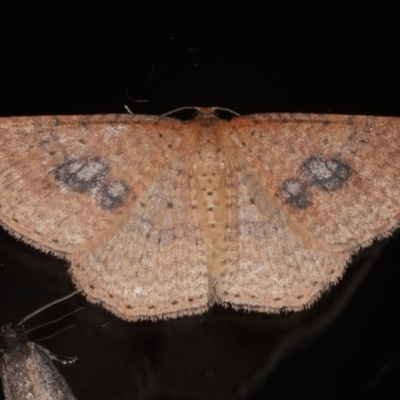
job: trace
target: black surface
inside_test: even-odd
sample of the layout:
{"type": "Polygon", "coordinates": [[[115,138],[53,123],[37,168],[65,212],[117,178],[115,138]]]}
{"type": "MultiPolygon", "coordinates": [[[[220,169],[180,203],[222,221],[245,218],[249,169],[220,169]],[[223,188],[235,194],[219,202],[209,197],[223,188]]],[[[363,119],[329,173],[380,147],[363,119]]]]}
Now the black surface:
{"type": "MultiPolygon", "coordinates": [[[[287,111],[400,116],[399,16],[395,7],[381,4],[370,7],[361,2],[320,4],[287,2],[271,3],[266,11],[248,2],[219,9],[207,3],[166,2],[159,5],[151,2],[120,7],[115,3],[69,3],[64,8],[57,2],[42,7],[38,2],[21,5],[12,1],[1,6],[0,23],[2,37],[0,115],[86,114],[124,112],[125,103],[136,113],[160,114],[181,106],[218,106],[230,108],[240,113],[287,111]]],[[[77,355],[79,359],[73,366],[59,367],[78,399],[152,399],[297,398],[301,397],[335,399],[350,395],[366,398],[396,398],[400,376],[399,277],[399,236],[362,253],[349,268],[341,282],[308,311],[277,316],[232,311],[216,307],[204,315],[163,322],[125,323],[78,296],[35,319],[32,325],[84,304],[85,310],[67,319],[77,326],[44,344],[55,354],[77,355]]],[[[73,290],[67,272],[67,263],[39,252],[1,232],[0,239],[0,323],[15,322],[34,309],[73,290]]],[[[33,332],[31,339],[39,338],[42,332],[33,332]]]]}

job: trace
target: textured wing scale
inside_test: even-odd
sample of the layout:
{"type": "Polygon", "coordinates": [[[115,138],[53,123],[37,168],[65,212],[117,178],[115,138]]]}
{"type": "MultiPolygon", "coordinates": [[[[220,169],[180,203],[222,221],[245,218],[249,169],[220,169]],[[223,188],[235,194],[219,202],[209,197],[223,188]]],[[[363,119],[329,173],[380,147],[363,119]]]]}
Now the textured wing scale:
{"type": "Polygon", "coordinates": [[[165,318],[202,312],[214,301],[240,308],[276,312],[282,309],[299,310],[317,298],[325,288],[341,276],[352,253],[375,238],[388,235],[397,225],[400,218],[400,120],[395,118],[306,115],[302,114],[269,114],[235,118],[229,123],[211,118],[201,109],[202,116],[188,124],[165,118],[124,115],[10,118],[0,119],[0,221],[11,232],[42,249],[64,254],[72,263],[71,272],[76,283],[84,286],[90,300],[101,304],[124,319],[165,318]]]}
{"type": "Polygon", "coordinates": [[[241,150],[247,161],[254,169],[259,177],[268,187],[268,191],[277,198],[279,204],[291,218],[314,238],[322,239],[325,243],[333,245],[332,251],[339,251],[347,249],[353,252],[361,245],[368,245],[375,236],[385,236],[398,224],[400,213],[400,120],[395,118],[306,115],[268,114],[241,118],[236,121],[232,134],[232,139],[241,150]],[[350,173],[339,188],[326,191],[312,181],[314,177],[305,164],[314,157],[319,160],[319,165],[337,160],[348,168],[350,173]],[[283,187],[286,180],[295,179],[305,182],[306,190],[310,196],[310,204],[302,209],[291,205],[285,199],[283,187]]]}
{"type": "Polygon", "coordinates": [[[246,161],[236,155],[236,160],[231,159],[232,192],[227,222],[228,227],[220,267],[213,278],[218,301],[239,308],[269,312],[278,312],[284,308],[288,310],[299,310],[319,297],[322,291],[330,284],[336,282],[342,274],[349,256],[348,251],[334,256],[318,242],[312,241],[310,235],[302,230],[281,208],[276,199],[260,181],[259,177],[246,161]]]}
{"type": "Polygon", "coordinates": [[[228,132],[237,149],[229,149],[233,192],[231,194],[224,250],[220,270],[213,276],[219,301],[237,308],[274,312],[282,309],[299,310],[312,303],[326,288],[341,277],[352,253],[371,242],[373,238],[386,236],[398,225],[400,210],[400,120],[392,118],[271,114],[238,118],[228,132]],[[344,181],[339,185],[321,187],[308,168],[311,160],[321,169],[330,162],[346,165],[350,173],[341,177],[344,181]],[[285,183],[288,179],[300,183],[300,195],[307,191],[307,202],[290,202],[285,195],[285,183]]]}
{"type": "Polygon", "coordinates": [[[134,208],[121,219],[115,222],[107,236],[93,243],[92,251],[88,253],[84,246],[74,254],[72,265],[74,272],[74,279],[80,283],[95,281],[87,290],[89,298],[96,302],[102,302],[104,306],[123,318],[132,319],[150,318],[158,316],[166,318],[205,311],[209,303],[209,295],[207,261],[202,236],[196,214],[192,190],[187,158],[183,156],[168,163],[156,180],[138,200],[134,208]]]}
{"type": "Polygon", "coordinates": [[[3,225],[14,234],[42,249],[58,252],[70,252],[77,244],[86,243],[103,231],[121,214],[152,181],[180,145],[181,135],[176,130],[175,120],[140,117],[136,118],[129,115],[99,115],[95,116],[29,117],[0,118],[0,186],[2,193],[0,200],[0,219],[3,225]],[[116,196],[111,203],[109,193],[114,189],[116,196]]]}

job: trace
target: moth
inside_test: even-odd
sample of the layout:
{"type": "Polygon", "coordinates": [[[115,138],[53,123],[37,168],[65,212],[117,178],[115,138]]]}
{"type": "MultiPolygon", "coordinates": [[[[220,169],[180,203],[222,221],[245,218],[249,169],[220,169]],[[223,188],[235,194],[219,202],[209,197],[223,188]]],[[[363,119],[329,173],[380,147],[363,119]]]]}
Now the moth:
{"type": "Polygon", "coordinates": [[[46,348],[36,343],[31,342],[27,337],[26,332],[22,324],[28,319],[47,308],[74,295],[76,292],[72,293],[49,304],[30,314],[16,325],[10,323],[3,326],[0,331],[0,370],[4,394],[6,400],[29,400],[33,399],[60,400],[72,400],[76,399],[69,386],[65,380],[53,364],[52,360],[56,360],[64,364],[69,364],[77,360],[74,357],[67,361],[59,358],[50,353],[46,348]]]}
{"type": "Polygon", "coordinates": [[[400,119],[387,117],[302,114],[259,114],[235,117],[228,121],[217,118],[213,108],[199,108],[196,119],[185,121],[167,117],[121,114],[105,115],[10,117],[0,119],[0,222],[11,234],[42,250],[51,252],[70,261],[70,273],[75,284],[82,287],[89,301],[98,303],[125,320],[157,319],[202,313],[215,303],[242,309],[273,313],[302,310],[310,305],[331,285],[338,281],[354,253],[377,238],[388,236],[400,221],[400,119]]]}

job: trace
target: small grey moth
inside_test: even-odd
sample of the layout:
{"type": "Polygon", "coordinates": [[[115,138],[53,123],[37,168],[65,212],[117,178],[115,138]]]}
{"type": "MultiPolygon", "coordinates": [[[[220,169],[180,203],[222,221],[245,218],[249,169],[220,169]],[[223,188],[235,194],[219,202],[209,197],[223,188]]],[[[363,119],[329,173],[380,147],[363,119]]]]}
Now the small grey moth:
{"type": "Polygon", "coordinates": [[[10,323],[2,326],[0,333],[0,350],[2,354],[0,361],[0,370],[5,398],[7,400],[72,400],[76,399],[70,388],[65,380],[53,364],[52,360],[56,360],[64,364],[68,364],[75,361],[76,357],[67,361],[59,359],[42,346],[36,343],[29,341],[25,330],[22,325],[27,319],[49,307],[74,295],[76,291],[49,304],[30,314],[16,325],[10,323]]]}

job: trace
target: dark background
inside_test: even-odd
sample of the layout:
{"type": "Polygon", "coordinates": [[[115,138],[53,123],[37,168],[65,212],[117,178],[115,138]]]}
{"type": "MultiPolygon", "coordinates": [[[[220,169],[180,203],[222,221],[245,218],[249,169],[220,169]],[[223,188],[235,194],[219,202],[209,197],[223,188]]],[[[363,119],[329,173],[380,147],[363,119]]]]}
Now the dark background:
{"type": "MultiPolygon", "coordinates": [[[[265,11],[251,2],[221,7],[203,2],[132,3],[122,7],[116,2],[70,2],[64,7],[61,2],[21,4],[7,1],[0,6],[0,115],[88,114],[125,112],[123,106],[127,103],[134,113],[160,114],[181,106],[217,106],[230,108],[241,114],[261,112],[311,112],[400,116],[400,60],[399,16],[396,5],[378,4],[368,6],[362,2],[271,2],[265,11]]],[[[239,312],[215,307],[204,315],[163,322],[126,323],[77,296],[34,319],[31,326],[81,306],[86,308],[53,327],[50,332],[74,322],[77,326],[43,343],[55,354],[79,356],[75,365],[59,368],[79,400],[104,399],[279,399],[300,397],[334,399],[352,395],[362,398],[395,398],[399,393],[400,366],[399,285],[399,236],[395,233],[393,237],[362,252],[348,269],[342,281],[308,311],[278,315],[239,312]]],[[[0,231],[0,324],[18,321],[32,310],[73,290],[67,272],[67,263],[35,250],[0,231]]],[[[31,333],[32,340],[46,335],[41,331],[31,333]]]]}

